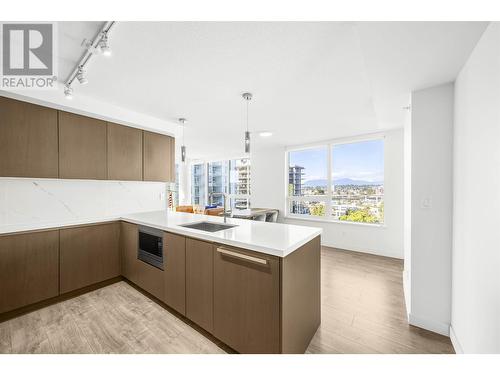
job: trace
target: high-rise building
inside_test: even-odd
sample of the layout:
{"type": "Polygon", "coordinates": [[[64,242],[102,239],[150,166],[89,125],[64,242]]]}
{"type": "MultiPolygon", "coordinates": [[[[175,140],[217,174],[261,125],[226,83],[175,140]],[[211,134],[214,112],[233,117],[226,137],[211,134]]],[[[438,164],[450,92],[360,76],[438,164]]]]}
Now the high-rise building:
{"type": "MultiPolygon", "coordinates": [[[[303,196],[303,178],[304,174],[303,170],[306,168],[296,165],[289,167],[289,196],[303,196]]],[[[295,201],[291,203],[291,213],[302,214],[309,214],[309,208],[305,205],[303,203],[295,201]]]]}
{"type": "Polygon", "coordinates": [[[304,171],[303,173],[304,167],[303,167],[297,165],[293,166],[289,166],[289,189],[291,189],[290,193],[292,193],[289,195],[298,196],[302,196],[303,194],[303,190],[302,181],[304,173],[304,171]]]}

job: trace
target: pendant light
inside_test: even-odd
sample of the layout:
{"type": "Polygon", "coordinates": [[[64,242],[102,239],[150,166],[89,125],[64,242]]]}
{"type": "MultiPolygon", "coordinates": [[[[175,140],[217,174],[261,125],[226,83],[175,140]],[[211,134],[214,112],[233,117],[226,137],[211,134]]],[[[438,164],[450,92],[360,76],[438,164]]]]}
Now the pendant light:
{"type": "Polygon", "coordinates": [[[180,118],[177,120],[181,123],[182,129],[182,138],[181,155],[181,159],[183,163],[185,162],[186,158],[186,147],[184,141],[184,135],[185,123],[188,121],[184,118],[180,118]]]}
{"type": "Polygon", "coordinates": [[[247,116],[246,120],[247,120],[244,142],[245,142],[245,153],[250,153],[250,141],[249,122],[249,103],[252,98],[252,94],[250,93],[243,93],[242,96],[246,101],[247,105],[247,116]]]}

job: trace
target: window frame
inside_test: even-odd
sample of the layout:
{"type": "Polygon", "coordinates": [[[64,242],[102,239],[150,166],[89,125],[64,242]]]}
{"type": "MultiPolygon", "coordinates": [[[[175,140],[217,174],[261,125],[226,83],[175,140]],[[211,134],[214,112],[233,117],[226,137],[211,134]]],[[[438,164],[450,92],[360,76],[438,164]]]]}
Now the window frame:
{"type": "Polygon", "coordinates": [[[333,164],[333,150],[334,146],[380,140],[384,141],[384,205],[386,209],[385,195],[386,147],[386,133],[372,133],[372,134],[350,137],[331,139],[323,142],[319,142],[302,145],[285,147],[285,213],[284,217],[287,219],[334,223],[386,228],[386,216],[382,223],[368,223],[340,220],[332,218],[332,203],[333,195],[332,186],[333,180],[332,176],[333,172],[332,168],[333,164]],[[290,153],[292,152],[308,150],[321,148],[322,147],[327,148],[327,161],[326,165],[327,171],[327,190],[325,195],[317,195],[289,196],[289,171],[290,153]],[[290,213],[291,203],[294,202],[312,201],[325,202],[325,216],[318,216],[290,213]]]}

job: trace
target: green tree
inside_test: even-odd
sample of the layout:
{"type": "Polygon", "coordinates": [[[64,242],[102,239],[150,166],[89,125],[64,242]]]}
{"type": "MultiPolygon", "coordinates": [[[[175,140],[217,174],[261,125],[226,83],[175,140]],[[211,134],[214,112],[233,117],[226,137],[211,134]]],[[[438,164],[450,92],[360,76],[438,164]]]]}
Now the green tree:
{"type": "Polygon", "coordinates": [[[316,204],[315,204],[310,207],[310,211],[311,215],[316,216],[324,216],[325,214],[325,207],[323,204],[319,203],[318,203],[316,204]]]}
{"type": "Polygon", "coordinates": [[[348,209],[345,215],[340,216],[339,220],[346,221],[360,222],[367,223],[378,223],[379,221],[377,217],[373,215],[365,208],[365,209],[354,210],[348,209]]]}

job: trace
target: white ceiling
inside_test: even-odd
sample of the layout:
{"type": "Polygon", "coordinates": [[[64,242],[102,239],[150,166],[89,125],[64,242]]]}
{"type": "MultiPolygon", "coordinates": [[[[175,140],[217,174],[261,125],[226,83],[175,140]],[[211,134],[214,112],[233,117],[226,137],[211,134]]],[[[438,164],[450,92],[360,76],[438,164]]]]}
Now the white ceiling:
{"type": "MultiPolygon", "coordinates": [[[[275,134],[266,140],[254,135],[254,144],[291,145],[378,131],[402,126],[404,114],[402,107],[408,105],[409,93],[413,90],[454,80],[487,25],[483,22],[178,22],[119,22],[111,34],[112,58],[95,60],[88,70],[89,84],[84,86],[75,85],[75,95],[83,94],[106,102],[174,122],[179,116],[188,118],[185,137],[189,155],[194,158],[211,158],[235,156],[242,153],[245,122],[245,104],[240,94],[248,90],[255,95],[250,105],[250,131],[268,130],[275,134]]],[[[80,44],[84,37],[92,38],[101,23],[60,22],[59,31],[60,76],[65,78],[83,51],[80,44]]]]}

